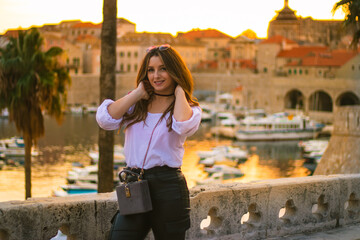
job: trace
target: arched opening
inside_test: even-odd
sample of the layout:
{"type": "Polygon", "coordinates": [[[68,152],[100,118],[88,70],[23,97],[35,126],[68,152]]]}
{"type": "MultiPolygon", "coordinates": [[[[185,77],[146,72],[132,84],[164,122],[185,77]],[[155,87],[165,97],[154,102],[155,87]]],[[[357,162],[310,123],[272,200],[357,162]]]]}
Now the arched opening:
{"type": "Polygon", "coordinates": [[[304,97],[302,93],[298,90],[295,89],[288,92],[285,96],[284,103],[285,101],[285,109],[304,109],[304,97]]]}
{"type": "Polygon", "coordinates": [[[309,110],[312,111],[321,111],[332,112],[333,110],[333,102],[331,98],[326,92],[322,91],[317,91],[310,95],[309,102],[309,110]]]}
{"type": "Polygon", "coordinates": [[[356,105],[359,105],[360,103],[360,99],[352,92],[348,91],[343,93],[337,98],[336,103],[337,106],[356,105]]]}

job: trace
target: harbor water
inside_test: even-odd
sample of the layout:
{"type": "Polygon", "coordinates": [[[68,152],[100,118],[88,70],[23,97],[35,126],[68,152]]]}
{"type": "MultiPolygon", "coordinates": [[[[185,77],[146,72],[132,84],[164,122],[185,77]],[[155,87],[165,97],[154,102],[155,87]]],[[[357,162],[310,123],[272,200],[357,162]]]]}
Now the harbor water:
{"type": "MultiPolygon", "coordinates": [[[[77,162],[86,166],[91,164],[91,159],[87,153],[98,143],[98,128],[94,114],[67,114],[60,126],[55,120],[45,116],[45,136],[38,140],[38,149],[41,154],[32,158],[32,198],[52,196],[54,190],[58,190],[61,185],[65,185],[67,173],[72,167],[73,163],[77,162]]],[[[251,155],[246,161],[238,166],[243,172],[245,176],[228,181],[246,182],[259,180],[288,177],[301,177],[311,175],[313,166],[306,166],[301,156],[301,150],[298,145],[298,141],[254,142],[241,142],[212,136],[209,132],[211,125],[207,123],[202,123],[197,133],[186,140],[185,152],[182,169],[187,179],[189,188],[195,186],[197,181],[206,179],[208,175],[204,170],[204,165],[198,164],[199,158],[196,151],[210,151],[213,147],[226,145],[240,147],[248,150],[251,155]]],[[[12,164],[4,166],[0,173],[0,201],[23,200],[25,195],[24,170],[23,165],[19,164],[23,158],[5,159],[12,164]]],[[[6,118],[1,118],[0,123],[0,139],[9,138],[15,136],[19,136],[14,125],[6,118]]],[[[122,132],[115,132],[115,143],[123,145],[124,137],[122,132]]]]}

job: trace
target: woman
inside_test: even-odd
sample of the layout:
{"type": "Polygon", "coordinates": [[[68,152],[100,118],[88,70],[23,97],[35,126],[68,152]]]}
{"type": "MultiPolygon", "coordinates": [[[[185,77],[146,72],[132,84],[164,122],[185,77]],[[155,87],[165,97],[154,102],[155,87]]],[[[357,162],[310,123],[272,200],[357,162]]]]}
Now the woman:
{"type": "Polygon", "coordinates": [[[109,239],[144,239],[148,233],[152,229],[155,239],[184,239],[186,230],[190,227],[190,212],[189,192],[185,178],[180,169],[184,152],[184,144],[186,137],[196,132],[201,120],[201,110],[198,103],[192,95],[193,89],[193,80],[190,72],[179,54],[169,45],[165,45],[149,47],[144,58],[137,77],[137,88],[115,102],[108,99],[103,102],[98,109],[96,117],[99,125],[104,129],[109,130],[125,127],[125,137],[124,152],[128,168],[139,173],[143,166],[144,172],[143,178],[148,180],[153,207],[152,211],[145,213],[123,216],[117,212],[113,219],[113,224],[109,239]],[[144,163],[145,152],[146,154],[151,134],[152,138],[146,158],[144,163]]]}

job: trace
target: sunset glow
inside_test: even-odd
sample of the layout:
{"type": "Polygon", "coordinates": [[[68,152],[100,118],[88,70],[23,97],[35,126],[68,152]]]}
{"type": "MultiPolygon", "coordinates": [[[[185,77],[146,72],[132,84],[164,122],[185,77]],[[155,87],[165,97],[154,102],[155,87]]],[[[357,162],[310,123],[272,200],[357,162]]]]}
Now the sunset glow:
{"type": "MultiPolygon", "coordinates": [[[[212,28],[217,29],[231,36],[236,37],[244,31],[248,29],[255,31],[258,37],[266,38],[268,25],[269,21],[276,15],[275,11],[283,9],[284,4],[284,0],[260,0],[256,1],[234,0],[215,1],[213,0],[184,0],[179,3],[174,3],[163,0],[144,1],[146,0],[130,1],[118,0],[118,16],[126,19],[136,24],[136,30],[139,32],[145,31],[150,32],[169,32],[175,36],[177,32],[185,32],[197,27],[201,29],[212,28]]],[[[7,29],[28,28],[31,26],[40,26],[44,24],[57,24],[64,20],[71,20],[78,19],[84,22],[89,21],[99,24],[102,20],[102,12],[103,0],[64,0],[60,1],[48,0],[0,0],[0,34],[4,33],[7,29]]],[[[344,15],[339,9],[333,17],[331,12],[333,5],[339,0],[289,0],[289,7],[294,10],[298,16],[306,17],[310,16],[315,19],[344,19],[344,15]]]]}

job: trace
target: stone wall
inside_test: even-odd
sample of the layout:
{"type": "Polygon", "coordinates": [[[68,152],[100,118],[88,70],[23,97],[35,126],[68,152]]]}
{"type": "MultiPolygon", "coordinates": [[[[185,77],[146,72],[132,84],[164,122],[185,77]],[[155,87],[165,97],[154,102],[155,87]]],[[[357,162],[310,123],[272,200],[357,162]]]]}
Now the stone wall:
{"type": "MultiPolygon", "coordinates": [[[[288,178],[246,183],[236,183],[207,186],[197,186],[191,190],[191,227],[187,233],[186,239],[262,239],[285,236],[302,233],[322,231],[354,224],[360,222],[359,210],[360,182],[360,174],[350,175],[317,176],[298,178],[288,178]]],[[[18,201],[0,202],[0,240],[40,239],[47,240],[56,235],[59,228],[71,239],[98,240],[105,239],[111,226],[110,221],[117,208],[116,198],[114,193],[106,194],[92,194],[72,197],[31,199],[26,201],[18,201]]],[[[152,239],[151,235],[148,239],[152,239]]]]}
{"type": "MultiPolygon", "coordinates": [[[[231,74],[209,73],[193,73],[195,88],[198,96],[211,92],[215,93],[216,89],[220,92],[229,92],[238,86],[242,84],[245,106],[251,108],[262,108],[271,113],[287,110],[285,107],[285,97],[288,92],[295,89],[301,92],[304,96],[305,114],[309,115],[313,118],[325,122],[333,122],[333,112],[313,112],[309,111],[309,101],[310,95],[317,91],[325,91],[332,99],[333,105],[333,109],[336,109],[336,101],[342,93],[348,92],[352,92],[360,98],[360,81],[349,79],[335,79],[315,78],[303,76],[289,77],[271,77],[266,74],[231,74]]],[[[94,103],[99,104],[99,75],[76,75],[72,76],[72,85],[68,94],[68,104],[87,104],[94,103]]],[[[116,98],[119,98],[135,88],[136,73],[116,74],[116,98]]]]}
{"type": "Polygon", "coordinates": [[[322,158],[315,171],[314,175],[320,175],[348,173],[360,173],[360,106],[348,107],[340,107],[336,109],[333,133],[326,150],[322,157],[322,158]]]}

